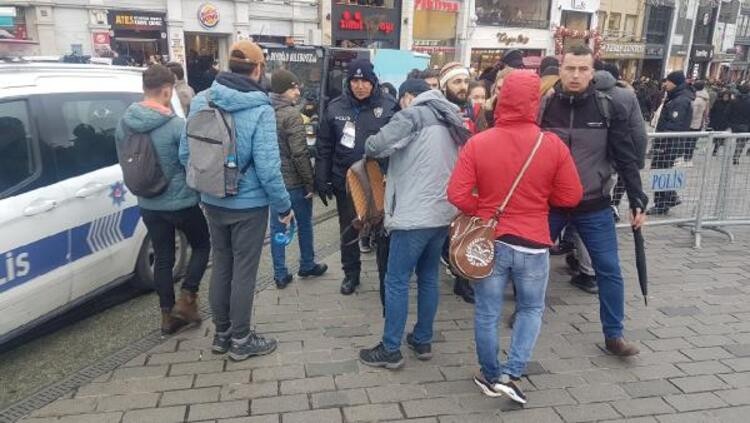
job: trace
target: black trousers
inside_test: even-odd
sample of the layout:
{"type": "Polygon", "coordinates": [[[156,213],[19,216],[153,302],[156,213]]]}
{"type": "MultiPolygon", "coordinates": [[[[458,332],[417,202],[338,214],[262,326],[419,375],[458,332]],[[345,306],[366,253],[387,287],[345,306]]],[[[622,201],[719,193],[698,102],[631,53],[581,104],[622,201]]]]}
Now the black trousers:
{"type": "Polygon", "coordinates": [[[173,267],[175,263],[175,231],[179,230],[184,233],[192,250],[182,288],[194,293],[198,291],[200,282],[206,270],[210,252],[210,239],[206,220],[200,207],[197,205],[189,208],[175,211],[158,211],[141,209],[141,214],[151,240],[155,253],[154,274],[155,288],[159,296],[160,306],[163,310],[171,310],[175,303],[173,267]]]}
{"type": "Polygon", "coordinates": [[[345,191],[336,190],[335,195],[340,230],[341,254],[341,264],[345,275],[359,275],[361,268],[360,252],[358,242],[359,232],[352,226],[352,222],[356,217],[356,213],[351,199],[345,191]]]}

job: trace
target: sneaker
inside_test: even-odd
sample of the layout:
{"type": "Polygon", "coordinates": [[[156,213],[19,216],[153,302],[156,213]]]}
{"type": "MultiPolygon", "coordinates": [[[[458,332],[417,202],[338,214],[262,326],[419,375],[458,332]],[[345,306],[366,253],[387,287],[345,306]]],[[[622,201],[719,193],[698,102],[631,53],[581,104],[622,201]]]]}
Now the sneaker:
{"type": "Polygon", "coordinates": [[[497,398],[502,396],[502,392],[496,389],[495,386],[498,384],[494,383],[488,382],[483,375],[479,372],[478,374],[474,376],[474,382],[486,396],[497,398]]]}
{"type": "Polygon", "coordinates": [[[579,274],[573,277],[570,282],[572,285],[588,293],[593,294],[598,293],[598,286],[596,280],[594,276],[587,275],[583,273],[579,273],[579,274]]]}
{"type": "Polygon", "coordinates": [[[277,289],[284,289],[292,282],[293,278],[294,277],[290,274],[286,274],[288,275],[282,279],[275,279],[275,282],[277,289]]]}
{"type": "Polygon", "coordinates": [[[272,353],[277,347],[277,340],[270,338],[267,339],[252,332],[249,335],[242,339],[238,339],[232,338],[231,343],[232,344],[229,350],[229,358],[235,361],[241,361],[253,356],[260,356],[272,353]]]}
{"type": "Polygon", "coordinates": [[[513,378],[507,374],[503,374],[500,379],[498,383],[494,384],[494,389],[501,392],[505,394],[514,401],[521,404],[527,404],[527,398],[524,393],[521,389],[519,385],[521,380],[517,378],[513,378]]]}
{"type": "Polygon", "coordinates": [[[408,333],[406,338],[407,344],[409,348],[415,352],[416,358],[422,361],[426,361],[432,359],[431,345],[430,343],[418,344],[414,342],[413,335],[412,333],[408,333]]]}
{"type": "Polygon", "coordinates": [[[321,276],[327,272],[328,268],[327,264],[321,263],[323,264],[315,264],[311,269],[307,270],[300,270],[297,275],[302,278],[313,277],[317,277],[321,276]]]}
{"type": "Polygon", "coordinates": [[[216,354],[225,354],[230,349],[231,343],[231,330],[227,330],[226,332],[216,332],[214,336],[211,351],[216,354]]]}
{"type": "Polygon", "coordinates": [[[473,288],[469,282],[460,277],[456,277],[454,282],[454,286],[453,290],[454,294],[462,298],[466,303],[473,304],[475,303],[475,299],[474,292],[473,288]]]}
{"type": "Polygon", "coordinates": [[[359,355],[360,361],[364,364],[373,367],[383,367],[389,369],[397,369],[403,366],[404,360],[400,351],[388,352],[385,348],[382,342],[370,349],[361,349],[359,355]]]}
{"type": "Polygon", "coordinates": [[[359,241],[359,248],[361,253],[366,254],[371,252],[372,251],[369,238],[360,238],[359,241]]]}

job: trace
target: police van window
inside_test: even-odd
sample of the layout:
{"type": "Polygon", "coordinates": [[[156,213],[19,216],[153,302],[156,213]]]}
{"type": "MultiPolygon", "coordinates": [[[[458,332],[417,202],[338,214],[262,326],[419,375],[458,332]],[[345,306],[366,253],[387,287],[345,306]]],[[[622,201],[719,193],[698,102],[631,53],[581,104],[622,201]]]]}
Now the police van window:
{"type": "Polygon", "coordinates": [[[65,94],[45,95],[41,103],[45,110],[45,119],[40,123],[43,144],[53,150],[59,179],[63,180],[116,164],[115,132],[120,119],[129,105],[141,99],[141,95],[136,93],[77,93],[75,94],[65,94]]]}
{"type": "Polygon", "coordinates": [[[18,194],[23,185],[27,185],[28,181],[33,177],[38,167],[34,159],[32,139],[27,106],[25,101],[11,101],[0,104],[0,199],[11,195],[18,194]]]}

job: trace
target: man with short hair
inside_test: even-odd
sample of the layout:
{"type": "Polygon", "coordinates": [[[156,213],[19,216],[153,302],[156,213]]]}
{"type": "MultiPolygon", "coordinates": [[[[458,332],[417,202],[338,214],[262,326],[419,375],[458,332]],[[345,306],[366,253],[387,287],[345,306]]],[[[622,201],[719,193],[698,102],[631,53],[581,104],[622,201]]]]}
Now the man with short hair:
{"type": "MultiPolygon", "coordinates": [[[[212,351],[216,353],[229,353],[229,358],[238,361],[254,356],[269,354],[277,348],[276,340],[264,337],[251,330],[250,325],[257,273],[269,216],[269,206],[278,213],[271,217],[288,226],[294,217],[291,203],[282,178],[275,115],[271,102],[260,83],[265,70],[265,60],[263,52],[257,44],[244,40],[231,45],[227,72],[220,72],[210,87],[193,98],[191,105],[191,116],[211,105],[230,114],[235,125],[236,145],[236,167],[244,171],[239,174],[238,194],[221,198],[204,193],[201,196],[209,222],[213,252],[213,270],[209,295],[215,328],[212,351]]],[[[183,132],[180,148],[180,160],[186,165],[190,158],[186,133],[183,132]]]]}
{"type": "Polygon", "coordinates": [[[345,276],[341,286],[341,294],[350,296],[360,284],[360,272],[361,268],[360,251],[357,241],[359,237],[358,231],[351,226],[356,215],[352,201],[347,193],[345,181],[346,174],[351,165],[363,158],[365,141],[369,136],[377,133],[381,127],[386,125],[395,112],[396,106],[395,99],[382,93],[372,63],[365,59],[359,59],[349,63],[347,80],[344,93],[329,103],[320,123],[317,144],[317,156],[315,167],[316,188],[324,205],[335,196],[340,229],[342,266],[345,276]]]}
{"type": "Polygon", "coordinates": [[[422,73],[422,78],[428,85],[431,89],[436,90],[440,90],[439,76],[440,72],[438,70],[427,68],[422,73]]]}
{"type": "Polygon", "coordinates": [[[563,57],[560,70],[560,81],[555,87],[555,94],[545,98],[540,112],[541,127],[556,133],[570,149],[578,170],[584,190],[583,200],[574,210],[552,209],[549,216],[552,239],[556,238],[566,224],[573,224],[591,256],[593,267],[598,278],[600,307],[600,314],[607,351],[618,356],[631,356],[640,352],[636,346],[625,341],[623,335],[624,305],[624,286],[617,250],[617,238],[614,219],[610,206],[613,168],[624,181],[633,215],[631,224],[638,229],[645,221],[644,209],[648,200],[642,189],[636,148],[628,132],[627,114],[622,104],[601,97],[592,83],[594,75],[594,62],[592,50],[585,46],[575,46],[568,49],[563,57]],[[610,108],[608,113],[604,112],[604,107],[610,108]]]}
{"type": "Polygon", "coordinates": [[[116,129],[116,146],[119,151],[132,133],[148,133],[168,184],[166,191],[154,197],[137,197],[138,204],[154,250],[154,281],[162,313],[161,333],[165,335],[172,334],[186,325],[201,323],[201,318],[197,306],[197,292],[206,268],[210,252],[209,232],[203,213],[198,205],[200,195],[186,185],[186,172],[178,157],[178,147],[184,123],[183,119],[175,115],[171,108],[171,99],[176,77],[163,65],[153,65],[143,72],[144,101],[129,106],[116,129]],[[191,247],[191,256],[181,288],[180,297],[175,301],[173,268],[175,261],[175,230],[184,233],[191,247]]]}
{"type": "MultiPolygon", "coordinates": [[[[281,170],[296,218],[300,254],[299,277],[315,277],[323,275],[327,270],[327,265],[315,263],[312,219],[314,182],[314,175],[301,114],[297,107],[301,94],[301,84],[296,74],[280,68],[272,76],[271,83],[272,91],[270,98],[275,111],[281,164],[281,170]]],[[[272,241],[271,248],[275,283],[278,289],[284,289],[293,279],[286,266],[285,259],[286,246],[272,241]]],[[[273,233],[285,232],[284,224],[275,219],[271,219],[271,229],[273,233]]]]}
{"type": "Polygon", "coordinates": [[[177,62],[170,62],[166,65],[176,78],[175,91],[177,94],[184,113],[187,116],[189,112],[190,103],[195,94],[194,90],[188,85],[184,77],[184,70],[181,63],[177,62]]]}

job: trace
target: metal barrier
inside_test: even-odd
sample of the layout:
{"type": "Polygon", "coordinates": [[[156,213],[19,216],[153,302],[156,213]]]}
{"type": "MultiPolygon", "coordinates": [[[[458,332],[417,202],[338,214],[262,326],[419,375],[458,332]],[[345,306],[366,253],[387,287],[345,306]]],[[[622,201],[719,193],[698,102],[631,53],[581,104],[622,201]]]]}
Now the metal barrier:
{"type": "MultiPolygon", "coordinates": [[[[732,241],[735,236],[725,227],[735,225],[750,225],[750,160],[744,154],[746,142],[750,137],[750,133],[735,134],[724,132],[682,132],[678,133],[650,133],[645,166],[641,173],[644,190],[649,198],[649,207],[654,212],[649,217],[646,225],[677,225],[691,229],[694,236],[694,248],[700,248],[703,229],[707,229],[725,233],[732,241]]],[[[613,204],[623,217],[627,215],[629,206],[627,201],[620,201],[624,194],[624,187],[617,184],[613,192],[613,204]]],[[[617,227],[629,227],[626,217],[617,227]]]]}

